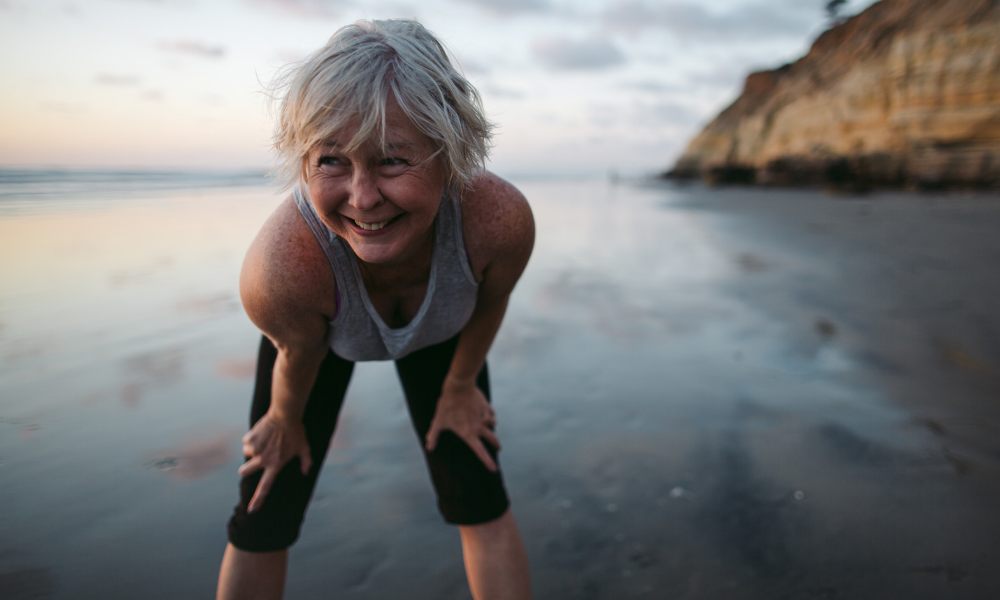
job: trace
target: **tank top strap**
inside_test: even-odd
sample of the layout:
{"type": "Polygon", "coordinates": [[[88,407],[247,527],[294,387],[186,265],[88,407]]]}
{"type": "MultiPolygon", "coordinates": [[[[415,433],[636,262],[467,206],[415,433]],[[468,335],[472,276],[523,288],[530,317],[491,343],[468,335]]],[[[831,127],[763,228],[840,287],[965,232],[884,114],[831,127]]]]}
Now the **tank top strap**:
{"type": "Polygon", "coordinates": [[[464,240],[463,224],[461,208],[462,201],[459,195],[446,192],[441,201],[450,205],[439,211],[439,218],[444,217],[447,221],[444,228],[452,235],[450,242],[454,245],[452,251],[446,254],[453,257],[458,264],[454,265],[459,268],[471,284],[478,285],[476,281],[472,270],[464,240]]]}

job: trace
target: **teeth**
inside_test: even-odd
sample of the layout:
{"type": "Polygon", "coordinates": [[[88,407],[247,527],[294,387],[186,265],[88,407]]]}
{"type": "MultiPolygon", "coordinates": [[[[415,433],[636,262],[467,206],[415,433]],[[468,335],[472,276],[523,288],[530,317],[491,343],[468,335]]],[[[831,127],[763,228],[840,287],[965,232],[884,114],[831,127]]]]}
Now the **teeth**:
{"type": "Polygon", "coordinates": [[[355,223],[360,227],[366,230],[373,231],[379,230],[383,228],[388,224],[389,220],[373,223],[364,223],[355,219],[355,223]]]}

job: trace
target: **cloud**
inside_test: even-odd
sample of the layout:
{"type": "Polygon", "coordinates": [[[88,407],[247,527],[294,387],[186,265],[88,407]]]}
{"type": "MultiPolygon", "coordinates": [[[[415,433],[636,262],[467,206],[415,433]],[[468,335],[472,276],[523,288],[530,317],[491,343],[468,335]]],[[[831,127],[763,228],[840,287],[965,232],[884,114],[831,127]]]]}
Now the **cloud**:
{"type": "Polygon", "coordinates": [[[225,55],[225,49],[221,46],[212,46],[198,41],[184,40],[185,41],[165,42],[160,42],[159,48],[166,51],[189,54],[206,58],[216,59],[221,58],[225,55]]]}
{"type": "Polygon", "coordinates": [[[59,101],[44,101],[39,104],[39,108],[44,111],[66,114],[80,114],[88,112],[89,108],[85,104],[79,103],[59,101]]]}
{"type": "Polygon", "coordinates": [[[546,0],[455,0],[457,1],[496,13],[506,15],[521,12],[548,12],[552,7],[550,3],[546,0]]]}
{"type": "Polygon", "coordinates": [[[684,86],[677,84],[666,83],[654,80],[639,80],[630,82],[623,83],[623,88],[628,89],[656,94],[680,92],[685,90],[684,86]]]}
{"type": "Polygon", "coordinates": [[[741,61],[736,63],[731,63],[724,65],[720,65],[709,71],[699,72],[691,74],[687,79],[691,85],[711,87],[728,89],[740,84],[745,78],[748,72],[756,70],[764,67],[753,68],[750,64],[745,64],[741,61]]]}
{"type": "Polygon", "coordinates": [[[596,37],[588,39],[575,40],[564,38],[545,38],[536,40],[531,47],[532,53],[545,66],[554,70],[596,70],[616,66],[626,62],[626,57],[607,38],[596,37]]]}
{"type": "Polygon", "coordinates": [[[353,7],[355,3],[351,0],[244,0],[248,5],[263,7],[295,17],[314,17],[329,18],[343,15],[346,9],[353,7]]]}
{"type": "Polygon", "coordinates": [[[286,48],[277,50],[275,54],[276,59],[284,64],[297,63],[303,61],[309,56],[308,52],[296,49],[286,48]]]}
{"type": "Polygon", "coordinates": [[[492,71],[491,66],[483,62],[477,61],[478,60],[463,57],[463,58],[456,60],[461,71],[466,75],[483,76],[489,75],[492,71]]]}
{"type": "Polygon", "coordinates": [[[589,105],[591,118],[590,122],[602,128],[612,128],[620,131],[629,130],[636,132],[660,132],[662,127],[684,127],[696,124],[703,116],[695,110],[679,102],[667,99],[653,102],[637,100],[626,104],[602,103],[589,105]]]}
{"type": "Polygon", "coordinates": [[[96,84],[114,86],[131,86],[140,84],[140,80],[137,76],[131,75],[117,75],[105,73],[102,73],[95,76],[94,80],[96,84]]]}
{"type": "Polygon", "coordinates": [[[527,95],[524,91],[517,89],[495,84],[487,84],[482,90],[483,93],[488,96],[494,98],[503,98],[515,100],[524,99],[527,95]]]}
{"type": "Polygon", "coordinates": [[[646,124],[679,125],[690,125],[698,122],[702,115],[688,106],[670,101],[663,101],[647,104],[641,104],[637,106],[633,114],[638,118],[639,122],[646,124]]]}
{"type": "Polygon", "coordinates": [[[711,12],[701,5],[683,2],[650,3],[645,0],[619,0],[603,13],[602,18],[607,28],[634,35],[650,28],[665,30],[682,39],[763,39],[769,36],[800,37],[811,30],[823,17],[818,5],[814,6],[788,0],[741,6],[729,12],[721,13],[711,12]]]}

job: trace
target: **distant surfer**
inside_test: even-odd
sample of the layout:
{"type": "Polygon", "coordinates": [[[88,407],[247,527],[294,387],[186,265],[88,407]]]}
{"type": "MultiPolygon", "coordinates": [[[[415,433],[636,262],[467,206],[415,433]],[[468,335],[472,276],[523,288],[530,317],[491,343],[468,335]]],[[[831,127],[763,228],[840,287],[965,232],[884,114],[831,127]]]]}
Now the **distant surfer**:
{"type": "Polygon", "coordinates": [[[241,295],[247,314],[263,332],[249,432],[244,438],[239,502],[229,523],[229,540],[219,577],[218,598],[280,598],[283,593],[288,548],[297,538],[356,361],[394,359],[445,521],[459,526],[469,584],[475,599],[530,598],[528,565],[497,462],[497,440],[485,358],[504,315],[509,296],[530,257],[534,236],[533,216],[525,199],[513,186],[483,169],[490,132],[477,91],[450,63],[440,42],[415,20],[361,21],[338,30],[327,44],[286,75],[275,140],[285,174],[295,188],[263,226],[246,255],[241,278],[241,295]]]}

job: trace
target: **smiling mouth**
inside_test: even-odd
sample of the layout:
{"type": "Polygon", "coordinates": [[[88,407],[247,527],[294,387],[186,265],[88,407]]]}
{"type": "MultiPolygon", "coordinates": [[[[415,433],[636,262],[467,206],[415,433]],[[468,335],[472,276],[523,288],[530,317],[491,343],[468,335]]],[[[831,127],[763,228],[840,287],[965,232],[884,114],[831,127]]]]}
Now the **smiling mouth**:
{"type": "Polygon", "coordinates": [[[369,223],[362,222],[356,219],[351,219],[358,227],[368,231],[375,231],[380,230],[399,219],[403,215],[401,214],[387,220],[369,223]]]}

